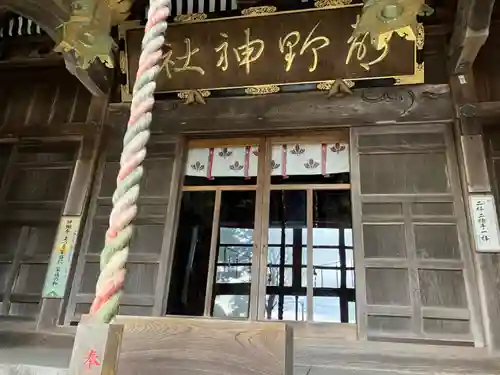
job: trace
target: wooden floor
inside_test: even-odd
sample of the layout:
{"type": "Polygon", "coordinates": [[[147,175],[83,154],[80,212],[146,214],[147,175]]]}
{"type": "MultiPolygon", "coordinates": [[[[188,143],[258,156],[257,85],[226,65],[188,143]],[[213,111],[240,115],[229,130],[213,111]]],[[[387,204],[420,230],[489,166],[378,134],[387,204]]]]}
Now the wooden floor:
{"type": "Polygon", "coordinates": [[[75,339],[69,335],[54,335],[26,332],[0,331],[0,375],[67,375],[72,349],[72,343],[75,339]]]}
{"type": "Polygon", "coordinates": [[[372,342],[337,342],[318,340],[313,342],[296,340],[294,375],[351,375],[372,374],[376,375],[415,374],[438,374],[442,375],[461,374],[473,375],[500,374],[500,358],[495,358],[489,355],[485,349],[457,347],[424,346],[417,344],[378,343],[372,342]]]}
{"type": "Polygon", "coordinates": [[[318,324],[310,324],[294,327],[294,375],[369,375],[430,374],[449,375],[454,374],[481,375],[500,374],[500,356],[496,357],[491,355],[485,348],[479,348],[455,346],[447,346],[357,341],[355,325],[339,324],[332,330],[332,325],[318,324]]]}
{"type": "MultiPolygon", "coordinates": [[[[429,374],[450,375],[454,374],[473,375],[498,375],[500,371],[500,356],[491,356],[486,349],[480,348],[444,346],[431,346],[415,344],[368,342],[357,342],[349,327],[340,327],[334,330],[328,329],[321,325],[310,325],[294,329],[294,375],[406,375],[411,374],[420,375],[429,374]]],[[[71,353],[67,337],[44,337],[38,340],[27,340],[23,338],[12,341],[12,334],[0,333],[0,375],[66,375],[71,353]]],[[[176,375],[170,370],[168,375],[176,375]]]]}

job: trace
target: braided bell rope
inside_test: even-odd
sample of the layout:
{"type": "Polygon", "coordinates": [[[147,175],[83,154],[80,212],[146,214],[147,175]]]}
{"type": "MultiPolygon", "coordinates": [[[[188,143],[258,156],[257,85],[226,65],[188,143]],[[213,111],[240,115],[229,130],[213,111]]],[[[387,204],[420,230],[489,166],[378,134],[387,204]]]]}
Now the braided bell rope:
{"type": "Polygon", "coordinates": [[[137,202],[140,190],[140,184],[144,171],[142,164],[146,156],[146,145],[150,136],[149,130],[152,119],[152,110],[154,103],[154,92],[156,88],[156,79],[161,69],[162,53],[167,27],[166,21],[170,12],[171,0],[150,0],[148,15],[136,79],[133,89],[133,96],[130,116],[124,138],[116,189],[112,198],[113,207],[109,220],[109,228],[106,234],[105,244],[100,257],[100,274],[97,281],[95,298],[90,310],[91,320],[95,322],[110,323],[117,314],[124,283],[130,242],[133,232],[132,220],[137,216],[137,202]]]}

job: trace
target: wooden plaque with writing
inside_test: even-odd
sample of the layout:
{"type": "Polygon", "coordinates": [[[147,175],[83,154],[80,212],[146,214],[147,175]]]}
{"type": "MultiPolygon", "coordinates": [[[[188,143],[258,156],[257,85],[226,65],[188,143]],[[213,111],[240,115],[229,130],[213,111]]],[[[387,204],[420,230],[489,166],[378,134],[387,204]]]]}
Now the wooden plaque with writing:
{"type": "MultiPolygon", "coordinates": [[[[234,17],[173,24],[168,27],[164,56],[163,69],[158,79],[157,92],[174,92],[192,90],[212,90],[267,85],[280,85],[331,81],[337,79],[354,80],[393,77],[396,83],[423,83],[423,66],[416,63],[417,46],[423,45],[423,26],[417,25],[408,32],[401,31],[393,33],[387,45],[378,50],[370,43],[369,34],[355,38],[351,36],[362,9],[359,4],[337,8],[319,9],[271,13],[263,15],[234,17]]],[[[143,28],[134,24],[126,24],[121,30],[121,35],[125,40],[125,52],[122,58],[122,69],[129,79],[122,92],[125,100],[130,99],[139,59],[143,28]]]]}

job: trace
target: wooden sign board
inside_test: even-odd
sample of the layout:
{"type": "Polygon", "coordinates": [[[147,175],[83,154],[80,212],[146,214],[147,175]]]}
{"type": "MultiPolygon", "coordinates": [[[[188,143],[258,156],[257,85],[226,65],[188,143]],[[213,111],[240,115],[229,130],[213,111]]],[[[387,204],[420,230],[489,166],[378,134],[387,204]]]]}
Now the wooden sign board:
{"type": "Polygon", "coordinates": [[[473,225],[474,235],[476,246],[476,250],[479,252],[500,252],[500,237],[498,220],[494,197],[490,194],[479,194],[469,196],[469,204],[473,225]]]}
{"type": "MultiPolygon", "coordinates": [[[[397,83],[423,83],[423,65],[416,64],[417,46],[423,46],[423,25],[417,25],[408,32],[393,33],[387,45],[378,50],[372,46],[369,35],[363,35],[356,38],[351,37],[362,9],[360,4],[342,7],[271,13],[249,16],[233,17],[172,24],[168,28],[162,69],[157,82],[157,91],[162,93],[195,90],[211,90],[259,86],[325,82],[337,79],[354,80],[394,77],[397,83]]],[[[122,69],[126,74],[128,81],[123,90],[124,100],[130,99],[139,60],[143,28],[136,25],[126,24],[120,33],[125,42],[125,51],[121,59],[122,69]]]]}
{"type": "Polygon", "coordinates": [[[63,216],[60,221],[50,260],[42,294],[44,298],[64,299],[71,265],[78,237],[81,220],[81,216],[63,216]]]}

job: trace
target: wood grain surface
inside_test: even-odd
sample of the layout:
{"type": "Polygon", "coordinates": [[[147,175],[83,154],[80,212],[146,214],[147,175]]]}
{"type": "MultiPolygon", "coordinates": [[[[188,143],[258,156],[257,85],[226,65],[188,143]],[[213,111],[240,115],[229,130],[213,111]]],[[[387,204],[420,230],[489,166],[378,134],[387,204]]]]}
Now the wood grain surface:
{"type": "Polygon", "coordinates": [[[125,325],[118,370],[119,375],[153,374],[186,375],[232,374],[237,375],[291,375],[293,371],[293,343],[292,328],[282,323],[239,321],[227,321],[212,319],[176,317],[131,317],[119,316],[116,322],[125,325]]]}
{"type": "MultiPolygon", "coordinates": [[[[448,85],[417,85],[354,90],[352,95],[341,98],[328,98],[326,92],[306,92],[294,94],[279,94],[256,97],[242,97],[208,98],[205,105],[186,105],[177,100],[157,102],[154,109],[152,127],[154,132],[173,134],[199,134],[212,135],[226,133],[239,133],[254,137],[260,132],[282,135],[282,130],[307,130],[368,124],[378,126],[389,123],[444,121],[450,121],[453,117],[453,108],[448,85]]],[[[120,128],[126,123],[129,112],[129,104],[109,104],[106,124],[120,128]]]]}

